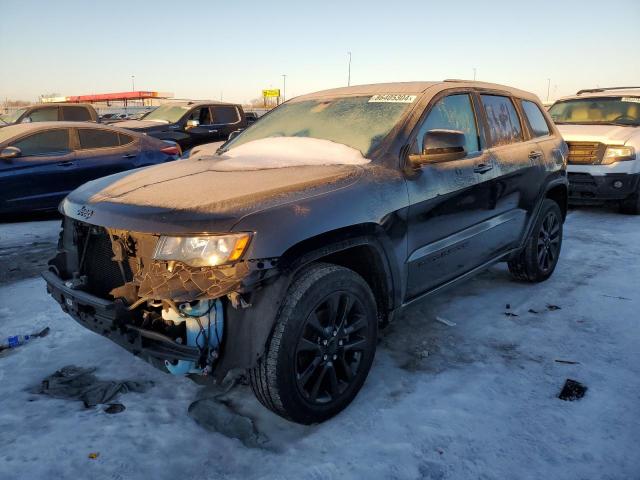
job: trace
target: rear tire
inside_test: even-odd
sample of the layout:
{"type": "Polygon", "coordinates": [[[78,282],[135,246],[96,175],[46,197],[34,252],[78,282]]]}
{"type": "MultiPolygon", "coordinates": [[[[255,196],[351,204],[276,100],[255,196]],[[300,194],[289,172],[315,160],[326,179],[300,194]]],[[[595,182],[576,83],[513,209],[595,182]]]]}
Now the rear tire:
{"type": "Polygon", "coordinates": [[[513,277],[519,280],[531,282],[540,282],[549,278],[555,269],[561,251],[563,228],[563,218],[559,205],[554,201],[547,198],[543,202],[538,218],[523,249],[516,258],[508,261],[508,268],[513,277]]]}
{"type": "Polygon", "coordinates": [[[280,416],[298,423],[309,424],[321,422],[332,417],[347,407],[364,384],[375,354],[377,334],[377,314],[375,297],[365,280],[353,271],[337,265],[318,263],[304,268],[296,277],[289,288],[276,319],[276,323],[265,352],[257,366],[249,371],[250,384],[255,395],[262,404],[280,416]]]}

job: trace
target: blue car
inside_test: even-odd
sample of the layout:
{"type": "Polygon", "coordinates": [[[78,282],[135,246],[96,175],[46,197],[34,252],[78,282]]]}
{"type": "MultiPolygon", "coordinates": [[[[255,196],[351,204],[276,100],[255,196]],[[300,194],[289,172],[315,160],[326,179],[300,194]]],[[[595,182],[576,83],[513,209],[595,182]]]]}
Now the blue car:
{"type": "Polygon", "coordinates": [[[38,122],[8,126],[0,129],[0,215],[40,211],[55,210],[62,199],[70,192],[87,181],[126,170],[167,162],[180,158],[181,152],[179,145],[116,127],[84,122],[38,122]]]}

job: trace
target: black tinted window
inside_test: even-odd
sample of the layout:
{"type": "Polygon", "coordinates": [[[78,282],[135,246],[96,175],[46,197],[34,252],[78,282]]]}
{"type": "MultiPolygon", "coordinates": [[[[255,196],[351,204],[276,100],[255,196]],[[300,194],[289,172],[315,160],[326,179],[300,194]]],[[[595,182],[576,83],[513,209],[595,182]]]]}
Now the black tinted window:
{"type": "Polygon", "coordinates": [[[102,148],[115,147],[120,145],[117,132],[107,130],[91,129],[79,129],[78,131],[81,149],[87,149],[102,148]]]}
{"type": "Polygon", "coordinates": [[[521,126],[514,106],[510,98],[501,96],[491,95],[480,95],[487,115],[487,119],[494,145],[504,145],[521,141],[523,140],[521,126]]]}
{"type": "Polygon", "coordinates": [[[418,151],[422,151],[422,141],[425,133],[431,130],[438,129],[457,130],[462,131],[465,135],[465,149],[469,152],[474,152],[479,150],[478,136],[475,118],[470,97],[466,94],[448,96],[440,100],[433,106],[418,133],[418,151]]]}
{"type": "Polygon", "coordinates": [[[69,152],[69,132],[66,128],[35,133],[12,144],[17,147],[22,151],[22,156],[41,155],[65,152],[69,152]]]}
{"type": "Polygon", "coordinates": [[[532,102],[522,100],[522,106],[525,114],[531,128],[532,134],[536,137],[544,136],[550,133],[547,123],[544,116],[537,105],[532,102]]]}
{"type": "Polygon", "coordinates": [[[31,122],[52,121],[58,121],[58,107],[52,107],[50,108],[45,108],[32,111],[26,118],[30,118],[31,122]]]}
{"type": "Polygon", "coordinates": [[[126,145],[132,142],[133,142],[134,138],[129,135],[119,133],[120,143],[120,145],[126,145]]]}
{"type": "Polygon", "coordinates": [[[71,121],[91,121],[92,117],[87,109],[83,107],[62,107],[63,116],[64,120],[71,121]]]}
{"type": "Polygon", "coordinates": [[[214,116],[214,124],[228,124],[238,122],[239,118],[236,107],[228,106],[213,106],[214,116]]]}

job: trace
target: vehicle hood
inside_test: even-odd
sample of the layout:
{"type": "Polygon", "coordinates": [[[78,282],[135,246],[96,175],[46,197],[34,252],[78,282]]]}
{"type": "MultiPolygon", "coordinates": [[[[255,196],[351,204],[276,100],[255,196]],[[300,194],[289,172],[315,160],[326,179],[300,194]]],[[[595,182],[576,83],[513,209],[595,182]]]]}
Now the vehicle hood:
{"type": "Polygon", "coordinates": [[[605,144],[619,145],[624,144],[633,136],[637,134],[640,129],[639,127],[608,125],[573,125],[563,124],[557,126],[565,141],[574,141],[597,142],[605,144]]]}
{"type": "Polygon", "coordinates": [[[337,189],[344,188],[356,182],[365,167],[358,165],[312,165],[244,171],[216,171],[216,160],[195,158],[183,160],[117,174],[89,182],[72,192],[62,203],[60,209],[63,214],[84,222],[107,227],[149,233],[181,233],[228,232],[242,218],[252,213],[284,204],[299,202],[311,197],[327,194],[337,189]]]}
{"type": "Polygon", "coordinates": [[[126,120],[117,122],[117,126],[121,128],[131,129],[135,130],[158,129],[165,128],[168,124],[160,122],[140,120],[126,120]]]}

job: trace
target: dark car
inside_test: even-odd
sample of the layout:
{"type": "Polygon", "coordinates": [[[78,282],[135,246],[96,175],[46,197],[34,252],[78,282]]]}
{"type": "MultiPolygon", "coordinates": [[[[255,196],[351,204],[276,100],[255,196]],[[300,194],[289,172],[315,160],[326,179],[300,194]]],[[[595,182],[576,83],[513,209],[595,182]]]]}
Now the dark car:
{"type": "Polygon", "coordinates": [[[247,126],[251,125],[256,122],[259,118],[257,112],[245,112],[245,117],[247,122],[247,126]]]}
{"type": "Polygon", "coordinates": [[[87,181],[125,170],[162,163],[179,158],[181,152],[176,144],[172,144],[122,129],[82,122],[41,122],[9,126],[0,130],[0,214],[13,214],[21,212],[55,210],[60,202],[68,193],[87,181]]]}
{"type": "Polygon", "coordinates": [[[67,103],[58,103],[52,104],[44,103],[21,108],[7,114],[0,115],[0,127],[13,124],[27,123],[49,121],[85,121],[98,122],[98,115],[91,104],[67,103]]]}
{"type": "Polygon", "coordinates": [[[160,139],[173,141],[179,144],[183,151],[201,144],[227,140],[230,134],[235,131],[246,127],[247,123],[241,105],[209,101],[185,101],[183,102],[173,102],[162,105],[145,116],[143,120],[127,120],[117,123],[119,127],[142,132],[160,139]]]}
{"type": "Polygon", "coordinates": [[[61,251],[44,274],[49,292],[63,309],[83,325],[174,374],[209,374],[222,381],[230,372],[246,371],[254,393],[266,407],[286,418],[303,423],[320,422],[345,409],[363,385],[374,356],[378,328],[388,323],[402,308],[499,262],[508,262],[509,269],[518,280],[537,282],[550,278],[558,260],[567,205],[566,145],[535,95],[500,85],[463,81],[373,84],[325,91],[288,100],[212,153],[135,173],[123,173],[89,183],[70,194],[60,206],[64,215],[61,251]]]}

